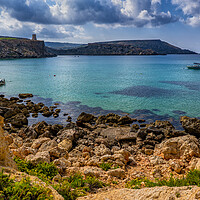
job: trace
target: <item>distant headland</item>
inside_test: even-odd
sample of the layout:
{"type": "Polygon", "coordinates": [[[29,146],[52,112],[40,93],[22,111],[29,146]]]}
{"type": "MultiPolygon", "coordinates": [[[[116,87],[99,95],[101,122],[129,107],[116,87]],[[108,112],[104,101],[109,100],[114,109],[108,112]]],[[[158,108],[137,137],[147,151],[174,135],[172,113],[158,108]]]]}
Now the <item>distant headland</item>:
{"type": "Polygon", "coordinates": [[[33,34],[31,39],[14,37],[0,36],[0,59],[19,58],[37,58],[50,57],[58,55],[119,55],[156,55],[179,54],[196,54],[195,52],[188,50],[182,49],[163,41],[159,40],[125,40],[119,41],[99,42],[84,44],[65,43],[51,42],[45,42],[37,39],[36,34],[33,34]]]}
{"type": "Polygon", "coordinates": [[[50,47],[50,52],[60,55],[157,55],[178,54],[196,54],[195,52],[188,50],[182,49],[180,48],[158,39],[159,40],[132,40],[114,41],[104,42],[88,43],[87,45],[79,44],[81,45],[76,44],[66,43],[45,43],[47,47],[50,47]]]}

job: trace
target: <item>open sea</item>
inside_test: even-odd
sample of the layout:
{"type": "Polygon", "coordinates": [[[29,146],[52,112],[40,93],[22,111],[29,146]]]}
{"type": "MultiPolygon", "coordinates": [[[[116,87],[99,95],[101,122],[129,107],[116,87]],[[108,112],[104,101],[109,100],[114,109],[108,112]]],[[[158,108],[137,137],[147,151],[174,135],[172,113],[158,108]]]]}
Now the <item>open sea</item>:
{"type": "MultiPolygon", "coordinates": [[[[196,62],[200,62],[200,55],[168,55],[166,56],[75,56],[59,56],[54,58],[26,59],[0,60],[0,78],[6,78],[6,85],[0,87],[0,94],[4,94],[8,97],[12,96],[16,96],[20,93],[31,93],[35,95],[33,101],[38,102],[42,101],[48,105],[52,105],[56,102],[60,102],[59,108],[62,108],[62,112],[68,113],[75,120],[78,115],[83,111],[98,115],[105,114],[112,112],[123,115],[128,114],[133,117],[145,119],[149,122],[159,119],[164,120],[169,120],[177,127],[180,116],[185,115],[193,117],[200,117],[200,70],[190,70],[185,67],[196,62]]],[[[64,123],[66,119],[62,115],[55,120],[52,118],[47,119],[53,123],[57,122],[64,123]]],[[[35,120],[43,120],[41,116],[35,120]]]]}

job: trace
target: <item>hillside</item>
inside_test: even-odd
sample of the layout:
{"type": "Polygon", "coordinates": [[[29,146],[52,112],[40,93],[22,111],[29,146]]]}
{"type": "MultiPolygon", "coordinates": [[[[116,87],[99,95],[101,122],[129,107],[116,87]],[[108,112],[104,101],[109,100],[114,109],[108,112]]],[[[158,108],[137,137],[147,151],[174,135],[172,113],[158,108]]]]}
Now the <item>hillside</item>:
{"type": "Polygon", "coordinates": [[[76,55],[157,55],[176,54],[194,54],[196,53],[189,50],[185,50],[178,47],[172,45],[166,42],[159,40],[128,40],[126,41],[114,41],[106,42],[90,43],[86,46],[70,49],[60,52],[58,50],[57,54],[76,55]]]}
{"type": "Polygon", "coordinates": [[[55,54],[50,53],[46,51],[46,47],[45,46],[44,41],[32,40],[22,38],[4,37],[0,37],[0,59],[11,58],[38,58],[55,56],[55,54]]]}
{"type": "Polygon", "coordinates": [[[68,43],[53,42],[45,42],[45,46],[51,48],[59,50],[65,50],[79,47],[83,45],[83,44],[68,43]]]}

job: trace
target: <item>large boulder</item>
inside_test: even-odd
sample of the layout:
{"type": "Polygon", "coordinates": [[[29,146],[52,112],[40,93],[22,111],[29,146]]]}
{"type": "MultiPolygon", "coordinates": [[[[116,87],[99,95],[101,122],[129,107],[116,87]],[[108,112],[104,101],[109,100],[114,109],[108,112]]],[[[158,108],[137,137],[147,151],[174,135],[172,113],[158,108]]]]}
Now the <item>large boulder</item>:
{"type": "Polygon", "coordinates": [[[0,166],[2,166],[16,168],[15,162],[13,161],[12,154],[11,155],[10,150],[8,146],[9,143],[8,143],[5,135],[2,128],[4,123],[3,120],[3,119],[0,115],[0,142],[1,140],[0,145],[0,166]]]}
{"type": "Polygon", "coordinates": [[[24,94],[19,94],[19,98],[23,98],[21,99],[33,97],[33,94],[27,93],[22,93],[24,94]]]}
{"type": "Polygon", "coordinates": [[[180,121],[182,124],[182,125],[186,132],[192,135],[194,135],[198,137],[200,137],[200,120],[196,118],[191,118],[186,116],[182,116],[180,121]]]}
{"type": "Polygon", "coordinates": [[[106,191],[100,192],[96,194],[92,194],[87,196],[88,197],[80,197],[76,200],[154,200],[152,199],[161,200],[195,200],[200,199],[200,188],[196,186],[187,187],[189,186],[181,187],[163,187],[143,188],[139,190],[137,189],[113,189],[106,191]]]}
{"type": "Polygon", "coordinates": [[[63,140],[60,144],[59,142],[58,146],[59,147],[66,150],[67,152],[71,150],[72,146],[72,141],[68,139],[63,140]]]}
{"type": "Polygon", "coordinates": [[[118,145],[119,139],[120,138],[128,136],[130,136],[130,128],[128,127],[129,128],[123,127],[124,128],[120,127],[115,127],[117,128],[112,127],[111,128],[103,129],[100,134],[103,138],[107,139],[107,142],[110,147],[113,146],[118,145]]]}
{"type": "Polygon", "coordinates": [[[42,163],[40,162],[45,162],[50,163],[50,155],[48,151],[42,151],[44,152],[40,152],[36,153],[36,155],[31,154],[26,157],[26,160],[31,162],[32,163],[36,165],[37,164],[42,163]]]}
{"type": "Polygon", "coordinates": [[[96,117],[95,118],[92,114],[88,114],[84,112],[83,112],[78,116],[77,121],[81,123],[91,123],[95,121],[96,117]]]}
{"type": "Polygon", "coordinates": [[[133,119],[128,116],[124,116],[120,118],[118,122],[119,125],[129,125],[133,123],[133,119]]]}
{"type": "Polygon", "coordinates": [[[27,117],[23,114],[21,113],[19,113],[17,114],[11,118],[11,122],[12,126],[19,128],[20,128],[24,125],[28,125],[28,121],[27,117]]]}
{"type": "Polygon", "coordinates": [[[125,176],[125,171],[123,169],[117,168],[118,169],[113,169],[108,171],[107,174],[112,177],[116,177],[120,179],[123,179],[125,176]]]}
{"type": "Polygon", "coordinates": [[[167,160],[172,159],[176,159],[191,160],[192,157],[200,157],[200,147],[198,139],[194,136],[187,135],[185,136],[177,137],[168,139],[157,145],[156,145],[154,154],[162,157],[167,160]]]}
{"type": "Polygon", "coordinates": [[[44,133],[46,128],[48,125],[45,121],[41,121],[43,122],[38,122],[34,127],[34,129],[38,135],[38,136],[43,134],[44,133]]]}

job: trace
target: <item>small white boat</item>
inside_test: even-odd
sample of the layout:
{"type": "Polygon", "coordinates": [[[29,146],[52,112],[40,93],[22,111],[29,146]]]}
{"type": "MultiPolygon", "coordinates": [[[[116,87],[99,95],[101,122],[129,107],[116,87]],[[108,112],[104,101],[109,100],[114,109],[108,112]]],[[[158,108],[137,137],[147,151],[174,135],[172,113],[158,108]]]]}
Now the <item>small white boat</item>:
{"type": "Polygon", "coordinates": [[[5,85],[5,79],[0,79],[0,86],[3,85],[5,85]]]}
{"type": "Polygon", "coordinates": [[[186,67],[189,69],[200,69],[200,63],[194,63],[193,65],[189,66],[186,67]]]}

